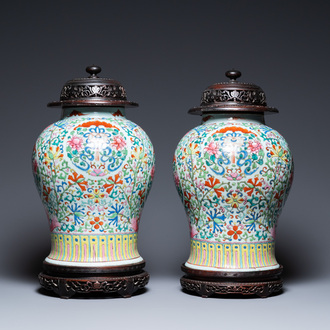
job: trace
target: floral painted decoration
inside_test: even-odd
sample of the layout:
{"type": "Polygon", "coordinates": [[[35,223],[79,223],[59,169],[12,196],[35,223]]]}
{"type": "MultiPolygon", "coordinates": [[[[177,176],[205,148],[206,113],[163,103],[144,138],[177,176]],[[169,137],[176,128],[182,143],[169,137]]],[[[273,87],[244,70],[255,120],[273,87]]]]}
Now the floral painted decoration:
{"type": "Polygon", "coordinates": [[[141,128],[124,117],[120,108],[110,109],[108,113],[82,112],[75,110],[68,116],[45,129],[37,140],[33,154],[33,170],[36,184],[47,214],[52,236],[52,251],[48,259],[58,262],[65,261],[85,262],[96,261],[106,262],[127,260],[139,257],[136,246],[136,237],[142,209],[151,186],[154,170],[154,154],[152,145],[146,134],[141,128]],[[94,252],[93,248],[94,242],[98,244],[94,252]],[[83,250],[86,241],[87,250],[83,250]]]}
{"type": "Polygon", "coordinates": [[[190,257],[186,265],[203,269],[243,269],[278,266],[274,256],[274,244],[276,223],[289,192],[293,174],[293,166],[291,153],[286,142],[278,132],[253,119],[253,115],[248,119],[233,118],[214,115],[207,118],[204,123],[186,134],[180,142],[175,153],[173,166],[175,183],[189,219],[192,243],[190,257]]]}

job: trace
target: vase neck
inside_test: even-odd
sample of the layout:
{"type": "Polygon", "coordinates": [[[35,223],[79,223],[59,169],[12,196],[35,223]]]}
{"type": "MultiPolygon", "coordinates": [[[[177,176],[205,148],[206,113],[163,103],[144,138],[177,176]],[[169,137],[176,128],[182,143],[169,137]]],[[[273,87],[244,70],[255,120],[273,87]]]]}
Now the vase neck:
{"type": "Polygon", "coordinates": [[[208,123],[206,124],[220,122],[225,122],[229,120],[233,120],[239,122],[253,122],[263,124],[265,124],[264,115],[263,113],[253,114],[249,113],[245,114],[237,114],[227,113],[223,114],[204,114],[202,117],[202,124],[208,123]]]}
{"type": "Polygon", "coordinates": [[[73,107],[63,108],[62,110],[62,114],[61,119],[72,116],[77,115],[89,115],[91,114],[100,116],[105,117],[125,117],[125,108],[123,107],[103,107],[97,106],[99,107],[73,107]]]}

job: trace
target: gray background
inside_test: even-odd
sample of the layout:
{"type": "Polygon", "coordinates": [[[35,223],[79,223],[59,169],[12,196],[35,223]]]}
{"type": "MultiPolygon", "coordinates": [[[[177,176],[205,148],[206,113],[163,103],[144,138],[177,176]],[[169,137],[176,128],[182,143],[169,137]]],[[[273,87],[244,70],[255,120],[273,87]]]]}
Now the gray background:
{"type": "Polygon", "coordinates": [[[40,328],[47,323],[47,329],[75,327],[117,326],[153,329],[186,328],[194,329],[210,326],[216,321],[216,327],[228,326],[259,329],[268,322],[268,329],[322,327],[325,321],[329,322],[330,265],[329,212],[329,154],[328,149],[329,91],[330,25],[328,1],[233,1],[9,1],[1,5],[1,135],[2,155],[1,160],[0,301],[0,324],[5,329],[40,328]],[[140,108],[127,110],[127,118],[139,124],[151,138],[156,151],[156,171],[153,186],[143,212],[139,235],[139,251],[146,261],[151,280],[146,293],[127,299],[105,299],[95,296],[88,300],[79,298],[66,301],[46,295],[40,289],[36,278],[50,245],[48,224],[33,181],[30,161],[33,144],[43,128],[59,119],[60,110],[47,108],[46,103],[58,99],[63,83],[72,78],[85,76],[85,67],[92,64],[100,65],[103,69],[101,76],[117,79],[125,86],[129,100],[140,102],[140,108]],[[200,123],[200,117],[187,115],[188,108],[199,105],[201,93],[210,84],[226,80],[224,72],[232,67],[242,71],[241,81],[255,83],[265,90],[269,106],[278,107],[280,114],[266,117],[267,124],[280,132],[289,143],[295,159],[295,178],[291,193],[279,221],[277,236],[277,260],[285,266],[285,289],[283,294],[267,299],[205,299],[181,293],[179,284],[180,266],[187,258],[189,251],[188,223],[172,179],[172,158],[176,145],[186,132],[200,123]]]}

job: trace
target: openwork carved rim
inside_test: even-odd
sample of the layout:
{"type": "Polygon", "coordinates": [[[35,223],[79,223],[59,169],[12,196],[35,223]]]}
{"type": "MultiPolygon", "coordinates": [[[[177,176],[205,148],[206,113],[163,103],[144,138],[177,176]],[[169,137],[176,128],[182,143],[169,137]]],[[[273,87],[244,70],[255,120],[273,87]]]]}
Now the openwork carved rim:
{"type": "Polygon", "coordinates": [[[225,295],[232,294],[251,295],[255,295],[264,298],[281,291],[283,287],[283,280],[278,280],[263,282],[244,282],[240,283],[230,282],[222,282],[206,281],[195,279],[188,278],[185,276],[183,276],[180,281],[183,289],[187,291],[192,291],[198,294],[203,297],[209,297],[213,295],[225,295]]]}
{"type": "Polygon", "coordinates": [[[60,98],[61,101],[76,99],[91,98],[106,98],[117,99],[126,101],[127,99],[126,92],[122,86],[93,84],[88,85],[84,84],[85,85],[65,85],[62,90],[60,98]]]}
{"type": "Polygon", "coordinates": [[[267,106],[265,94],[262,90],[254,91],[256,90],[242,90],[238,89],[232,90],[219,89],[219,90],[214,89],[204,90],[201,100],[201,106],[217,103],[226,102],[231,102],[255,105],[267,106]]]}
{"type": "Polygon", "coordinates": [[[60,97],[60,101],[51,102],[47,105],[50,107],[55,107],[60,106],[64,107],[81,106],[111,106],[134,107],[138,106],[138,104],[134,102],[128,101],[125,89],[118,81],[107,78],[101,78],[96,75],[101,72],[101,68],[97,66],[90,66],[85,69],[91,75],[87,78],[77,78],[66,82],[62,89],[60,97]]]}
{"type": "Polygon", "coordinates": [[[192,291],[204,297],[208,297],[217,294],[231,294],[252,295],[256,295],[260,297],[267,297],[282,290],[283,284],[282,276],[283,266],[280,265],[279,268],[268,270],[261,270],[249,272],[221,271],[206,271],[187,267],[183,264],[181,268],[187,275],[183,276],[180,281],[183,289],[187,291],[192,291]]]}
{"type": "Polygon", "coordinates": [[[277,109],[267,106],[265,93],[260,87],[254,84],[239,82],[235,80],[241,76],[241,72],[236,70],[231,70],[226,72],[226,76],[231,80],[228,82],[216,83],[206,88],[202,94],[200,106],[190,109],[187,113],[199,115],[207,113],[242,112],[244,113],[251,112],[249,113],[278,112],[277,109]]]}
{"type": "Polygon", "coordinates": [[[62,277],[54,276],[43,273],[39,273],[39,281],[42,287],[46,289],[54,292],[62,298],[69,298],[78,293],[102,292],[108,294],[112,294],[116,293],[125,298],[131,297],[135,291],[143,288],[148,284],[150,275],[144,271],[140,273],[132,275],[111,276],[85,277],[62,277]]]}

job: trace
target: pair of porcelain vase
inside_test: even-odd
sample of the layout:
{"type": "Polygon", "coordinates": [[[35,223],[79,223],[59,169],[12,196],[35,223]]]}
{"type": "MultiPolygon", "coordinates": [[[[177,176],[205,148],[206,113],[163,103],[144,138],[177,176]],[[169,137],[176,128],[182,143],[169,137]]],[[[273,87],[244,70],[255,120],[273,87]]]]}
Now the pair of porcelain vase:
{"type": "MultiPolygon", "coordinates": [[[[137,249],[137,237],[141,212],[151,187],[155,169],[154,147],[146,134],[139,126],[125,118],[125,108],[138,105],[127,100],[125,89],[115,80],[97,77],[100,67],[93,66],[86,69],[90,77],[68,81],[63,88],[59,102],[51,102],[49,106],[62,106],[62,119],[46,128],[39,137],[33,151],[33,171],[36,185],[47,215],[51,233],[51,252],[44,262],[43,271],[39,276],[41,286],[54,291],[62,297],[69,297],[76,293],[85,293],[93,291],[112,292],[128,297],[147,284],[150,275],[142,269],[145,264],[137,249]]],[[[276,262],[274,250],[276,222],[286,199],[292,182],[293,166],[291,153],[283,137],[264,123],[264,112],[278,111],[267,106],[263,91],[257,85],[240,83],[235,80],[241,75],[238,71],[230,71],[225,74],[230,78],[229,82],[211,85],[203,92],[201,107],[190,109],[191,113],[202,115],[202,124],[188,132],[178,144],[173,161],[174,181],[189,219],[191,239],[191,250],[189,258],[182,268],[186,275],[181,278],[182,287],[189,291],[194,291],[203,296],[236,293],[266,296],[281,290],[282,284],[281,273],[283,268],[276,262]]]]}

